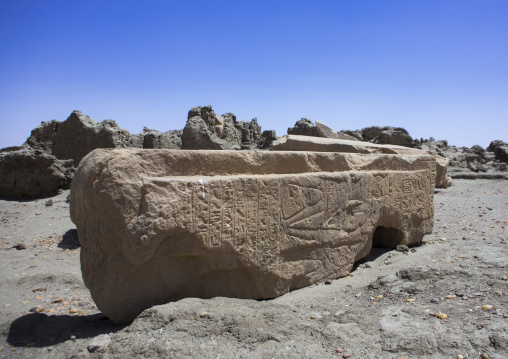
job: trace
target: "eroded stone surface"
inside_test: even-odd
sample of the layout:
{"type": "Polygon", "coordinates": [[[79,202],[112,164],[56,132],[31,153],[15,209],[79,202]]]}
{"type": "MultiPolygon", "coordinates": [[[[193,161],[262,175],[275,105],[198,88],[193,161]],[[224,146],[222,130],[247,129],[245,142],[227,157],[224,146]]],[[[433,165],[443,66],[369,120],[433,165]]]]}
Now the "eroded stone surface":
{"type": "Polygon", "coordinates": [[[279,138],[273,142],[272,150],[279,151],[307,151],[330,152],[356,153],[369,154],[390,154],[413,155],[420,155],[424,153],[432,154],[436,159],[436,188],[448,188],[451,184],[451,179],[447,174],[447,170],[450,163],[450,160],[437,154],[416,149],[395,145],[379,144],[341,139],[323,138],[318,138],[309,136],[291,135],[287,135],[279,138]]]}
{"type": "Polygon", "coordinates": [[[377,245],[392,246],[421,242],[424,234],[431,233],[433,225],[433,208],[432,201],[435,179],[435,158],[427,155],[385,155],[333,153],[226,151],[118,150],[95,150],[81,162],[71,187],[71,218],[77,226],[81,245],[81,257],[83,278],[100,310],[116,322],[129,322],[147,307],[186,297],[209,298],[219,296],[260,299],[272,298],[327,278],[335,278],[347,275],[355,262],[368,254],[374,241],[377,245]]]}

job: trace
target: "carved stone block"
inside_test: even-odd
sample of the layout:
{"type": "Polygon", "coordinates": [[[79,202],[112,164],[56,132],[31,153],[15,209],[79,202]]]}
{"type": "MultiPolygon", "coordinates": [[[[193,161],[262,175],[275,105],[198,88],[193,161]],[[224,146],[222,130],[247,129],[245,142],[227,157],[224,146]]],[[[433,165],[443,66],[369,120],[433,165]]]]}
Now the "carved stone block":
{"type": "Polygon", "coordinates": [[[81,161],[71,188],[71,218],[77,226],[81,248],[81,261],[83,278],[100,310],[118,324],[131,321],[142,311],[151,306],[188,297],[209,298],[219,296],[258,299],[272,298],[325,279],[342,277],[350,272],[354,263],[368,254],[373,244],[392,247],[420,242],[433,228],[433,199],[436,161],[433,156],[415,155],[242,151],[107,150],[94,151],[81,161]]]}
{"type": "Polygon", "coordinates": [[[272,150],[277,151],[306,151],[331,152],[383,154],[419,155],[424,154],[432,154],[436,159],[436,188],[446,188],[452,185],[451,178],[446,174],[450,163],[449,159],[441,156],[435,152],[429,152],[418,149],[395,145],[381,144],[337,138],[322,138],[309,136],[293,135],[288,135],[279,138],[273,142],[272,150]]]}

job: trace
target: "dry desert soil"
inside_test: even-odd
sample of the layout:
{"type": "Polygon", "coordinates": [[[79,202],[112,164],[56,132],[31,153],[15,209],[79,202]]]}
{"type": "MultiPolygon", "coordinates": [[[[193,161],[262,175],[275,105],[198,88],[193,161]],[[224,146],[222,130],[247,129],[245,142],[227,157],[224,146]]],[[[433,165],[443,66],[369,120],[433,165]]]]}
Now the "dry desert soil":
{"type": "Polygon", "coordinates": [[[0,201],[0,358],[282,358],[499,358],[508,358],[508,182],[504,180],[455,180],[452,188],[435,190],[435,232],[426,236],[422,244],[402,251],[374,248],[365,260],[357,264],[350,276],[291,292],[274,300],[260,301],[224,298],[204,299],[190,298],[145,310],[131,325],[117,326],[99,312],[82,281],[79,260],[80,249],[74,226],[69,217],[68,190],[52,198],[52,205],[46,204],[49,198],[29,201],[0,201]],[[22,242],[27,249],[13,248],[22,242]]]}

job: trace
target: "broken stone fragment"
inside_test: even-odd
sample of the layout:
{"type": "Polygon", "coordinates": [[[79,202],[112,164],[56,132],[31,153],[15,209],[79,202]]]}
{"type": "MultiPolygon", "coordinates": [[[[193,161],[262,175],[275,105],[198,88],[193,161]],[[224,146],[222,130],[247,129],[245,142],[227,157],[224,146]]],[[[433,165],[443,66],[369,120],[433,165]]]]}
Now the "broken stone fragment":
{"type": "Polygon", "coordinates": [[[378,144],[337,138],[330,138],[295,135],[289,135],[277,138],[273,143],[272,151],[306,151],[329,152],[355,153],[370,154],[389,154],[412,155],[431,155],[435,157],[436,163],[436,188],[446,188],[451,186],[451,178],[447,176],[447,171],[450,161],[446,158],[422,150],[395,145],[378,144]]]}

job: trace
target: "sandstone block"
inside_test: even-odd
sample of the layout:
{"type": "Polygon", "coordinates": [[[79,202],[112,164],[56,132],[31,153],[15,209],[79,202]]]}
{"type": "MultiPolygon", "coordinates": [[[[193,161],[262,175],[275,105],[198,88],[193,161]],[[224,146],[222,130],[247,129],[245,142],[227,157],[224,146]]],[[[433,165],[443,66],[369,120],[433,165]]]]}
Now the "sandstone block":
{"type": "Polygon", "coordinates": [[[357,139],[355,137],[339,132],[334,131],[333,129],[323,123],[323,122],[316,120],[316,126],[319,136],[320,137],[336,139],[340,139],[351,140],[356,141],[357,139]]]}
{"type": "Polygon", "coordinates": [[[145,309],[155,305],[188,297],[212,298],[218,296],[258,299],[272,298],[319,281],[347,275],[355,262],[367,255],[373,245],[393,247],[420,242],[433,228],[433,199],[436,159],[426,154],[414,155],[244,151],[199,151],[98,149],[89,154],[81,162],[71,186],[71,217],[77,228],[81,246],[81,262],[84,281],[99,309],[117,323],[129,322],[145,309]]]}
{"type": "Polygon", "coordinates": [[[272,150],[277,151],[305,151],[328,152],[358,153],[367,154],[398,154],[421,155],[425,153],[433,155],[436,159],[436,188],[448,188],[451,184],[451,179],[447,174],[447,170],[451,161],[444,157],[418,149],[395,145],[377,144],[366,142],[354,141],[341,139],[323,138],[318,138],[309,136],[291,135],[287,135],[279,138],[273,142],[272,150]]]}

